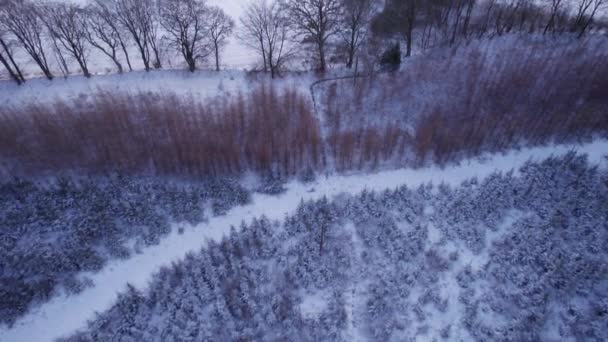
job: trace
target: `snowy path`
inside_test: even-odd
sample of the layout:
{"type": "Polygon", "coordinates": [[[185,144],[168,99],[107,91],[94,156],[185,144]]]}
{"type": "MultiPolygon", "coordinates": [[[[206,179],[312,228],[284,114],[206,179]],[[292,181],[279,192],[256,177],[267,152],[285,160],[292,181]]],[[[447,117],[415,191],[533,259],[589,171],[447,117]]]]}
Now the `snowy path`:
{"type": "MultiPolygon", "coordinates": [[[[361,302],[360,298],[367,298],[367,293],[368,282],[364,279],[352,279],[350,284],[345,292],[345,308],[347,317],[345,333],[344,337],[346,341],[359,342],[365,340],[362,336],[358,322],[359,312],[365,306],[361,302]]],[[[363,243],[356,231],[354,224],[349,223],[346,228],[350,232],[353,243],[353,251],[354,259],[353,266],[357,271],[353,274],[357,274],[361,275],[364,268],[364,263],[361,254],[363,250],[363,243]]]]}
{"type": "Polygon", "coordinates": [[[406,185],[413,187],[429,182],[438,183],[443,182],[456,185],[471,177],[483,178],[496,170],[507,171],[522,166],[528,159],[537,160],[574,150],[588,154],[591,161],[595,163],[608,163],[602,154],[608,154],[608,140],[598,140],[593,143],[581,145],[564,145],[526,149],[521,151],[512,151],[503,155],[486,156],[483,161],[475,160],[464,162],[460,165],[444,169],[430,168],[415,170],[404,169],[400,170],[378,172],[373,174],[321,177],[314,183],[305,185],[295,181],[287,184],[287,192],[279,196],[253,194],[251,204],[233,209],[225,216],[212,218],[206,223],[186,229],[182,235],[177,234],[177,229],[157,246],[149,247],[126,261],[112,261],[100,272],[91,276],[95,286],[87,289],[80,294],[67,297],[62,295],[57,297],[35,309],[18,321],[10,331],[4,326],[0,327],[0,342],[34,341],[38,342],[49,341],[73,333],[76,329],[84,328],[87,320],[93,318],[96,311],[102,311],[109,308],[119,292],[124,291],[127,282],[140,289],[144,289],[152,276],[160,267],[180,259],[188,252],[200,250],[209,239],[220,239],[223,235],[228,233],[231,226],[238,227],[243,220],[248,221],[263,214],[272,219],[280,219],[295,210],[301,199],[307,200],[320,198],[324,196],[332,197],[341,193],[358,193],[365,189],[372,190],[381,190],[406,185]]]}

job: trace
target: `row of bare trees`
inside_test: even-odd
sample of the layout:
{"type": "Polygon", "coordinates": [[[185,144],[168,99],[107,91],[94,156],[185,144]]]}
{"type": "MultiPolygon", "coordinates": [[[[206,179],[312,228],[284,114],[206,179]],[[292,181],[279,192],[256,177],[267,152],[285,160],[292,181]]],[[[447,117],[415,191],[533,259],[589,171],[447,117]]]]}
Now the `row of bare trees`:
{"type": "Polygon", "coordinates": [[[398,37],[407,44],[406,56],[410,56],[417,39],[422,50],[439,45],[453,45],[458,39],[465,39],[497,36],[514,32],[537,33],[553,33],[572,32],[577,33],[579,38],[586,34],[600,11],[608,5],[607,0],[575,0],[571,1],[559,0],[489,0],[485,1],[473,0],[387,0],[382,11],[375,16],[372,23],[372,30],[380,36],[398,37]]]}
{"type": "Polygon", "coordinates": [[[273,77],[277,74],[284,65],[299,49],[303,45],[311,47],[305,51],[311,52],[311,58],[316,69],[321,72],[326,71],[330,54],[341,55],[347,67],[351,68],[354,63],[355,57],[368,32],[369,23],[375,6],[373,0],[253,0],[247,7],[244,14],[240,19],[241,27],[241,34],[239,38],[248,46],[252,48],[261,56],[264,71],[269,71],[273,77]]]}
{"type": "MultiPolygon", "coordinates": [[[[325,72],[329,63],[343,63],[348,68],[354,67],[363,51],[373,65],[385,46],[383,42],[396,40],[406,43],[405,55],[410,56],[415,46],[425,49],[443,45],[454,45],[458,40],[498,36],[513,32],[550,33],[575,32],[580,38],[592,27],[600,11],[608,4],[608,0],[486,0],[387,0],[381,3],[373,0],[250,0],[239,22],[238,39],[259,54],[263,70],[275,78],[294,56],[302,57],[318,71],[325,72]]],[[[129,48],[135,48],[145,69],[161,68],[166,47],[180,54],[189,70],[194,71],[199,61],[214,56],[216,70],[220,69],[220,50],[235,29],[235,22],[218,7],[209,6],[205,0],[93,0],[85,7],[59,2],[35,2],[40,0],[0,0],[0,61],[17,82],[24,82],[23,75],[14,57],[15,49],[25,51],[48,79],[54,78],[48,61],[54,57],[65,74],[69,72],[65,56],[75,60],[85,76],[89,76],[88,50],[96,49],[112,60],[119,72],[124,71],[123,61],[133,70],[129,48]]]]}
{"type": "Polygon", "coordinates": [[[26,52],[49,80],[55,78],[50,66],[50,61],[54,56],[64,75],[69,73],[68,57],[75,60],[84,76],[91,77],[89,57],[91,50],[96,50],[111,59],[119,72],[124,72],[123,59],[131,72],[133,67],[129,49],[134,46],[146,71],[162,67],[164,47],[171,47],[182,56],[190,71],[197,69],[197,62],[214,54],[216,70],[220,69],[220,51],[235,27],[234,21],[218,7],[208,5],[205,0],[93,0],[84,7],[72,3],[57,1],[46,2],[30,0],[0,0],[0,61],[14,80],[21,84],[25,80],[14,54],[19,50],[26,52]]]}
{"type": "Polygon", "coordinates": [[[541,1],[529,0],[387,0],[382,3],[371,0],[253,0],[247,7],[241,21],[241,40],[256,51],[263,61],[263,70],[275,75],[296,52],[306,51],[317,70],[324,72],[330,61],[343,63],[349,68],[354,66],[357,56],[363,52],[379,54],[385,40],[397,40],[406,43],[405,55],[410,56],[415,46],[419,46],[423,49],[444,45],[454,45],[458,40],[498,36],[513,32],[536,33],[576,32],[580,38],[589,30],[601,9],[606,6],[608,0],[545,0],[541,1]],[[310,48],[299,49],[304,45],[310,48]]]}

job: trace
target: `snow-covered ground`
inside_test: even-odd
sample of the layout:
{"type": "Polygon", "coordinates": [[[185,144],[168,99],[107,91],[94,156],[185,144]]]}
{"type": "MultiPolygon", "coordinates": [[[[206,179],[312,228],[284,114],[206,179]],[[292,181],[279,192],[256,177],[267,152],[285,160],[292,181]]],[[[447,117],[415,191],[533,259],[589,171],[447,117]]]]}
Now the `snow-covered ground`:
{"type": "MultiPolygon", "coordinates": [[[[270,80],[266,75],[258,75],[248,76],[245,71],[235,70],[218,72],[212,71],[197,71],[193,73],[183,70],[156,70],[148,72],[142,71],[120,74],[99,75],[88,79],[82,76],[72,76],[68,78],[57,78],[52,81],[42,78],[33,79],[20,86],[11,81],[0,81],[0,105],[25,105],[35,102],[43,103],[58,100],[67,100],[82,99],[101,91],[105,92],[130,93],[148,92],[161,93],[172,93],[180,95],[190,95],[197,99],[203,99],[221,95],[225,97],[230,97],[241,91],[245,92],[260,84],[259,80],[270,80]]],[[[311,73],[304,74],[290,74],[281,79],[273,80],[273,85],[280,88],[285,87],[294,87],[306,93],[315,76],[311,73]]]]}
{"type": "MultiPolygon", "coordinates": [[[[287,191],[280,196],[273,196],[258,194],[253,195],[251,204],[233,209],[225,216],[217,217],[195,227],[187,227],[181,235],[177,229],[159,245],[145,249],[139,254],[126,261],[113,261],[97,274],[89,275],[95,285],[77,295],[69,296],[57,296],[49,302],[31,311],[28,315],[17,321],[13,328],[0,327],[0,341],[50,341],[69,334],[85,326],[87,320],[94,318],[95,313],[108,309],[121,291],[129,284],[144,290],[153,275],[160,267],[181,259],[189,252],[199,251],[209,240],[217,240],[228,234],[232,226],[239,227],[240,223],[264,215],[272,220],[279,220],[296,209],[301,200],[319,199],[324,196],[331,197],[344,193],[356,194],[366,189],[371,190],[391,189],[404,185],[414,187],[431,182],[437,184],[442,182],[451,185],[457,185],[467,179],[474,177],[482,179],[495,171],[506,171],[520,168],[527,160],[539,160],[554,155],[561,155],[573,150],[587,154],[591,163],[595,163],[605,167],[608,162],[604,156],[608,150],[608,140],[598,140],[582,145],[562,145],[532,148],[518,151],[512,151],[499,155],[487,155],[479,159],[464,161],[460,165],[442,169],[434,167],[414,170],[406,169],[380,172],[375,174],[334,176],[319,177],[314,183],[304,184],[294,181],[286,185],[287,191]]],[[[318,303],[318,297],[312,296],[309,309],[313,310],[318,303]]],[[[449,283],[445,283],[446,291],[449,290],[449,283]]],[[[353,337],[357,332],[351,331],[353,337]]]]}

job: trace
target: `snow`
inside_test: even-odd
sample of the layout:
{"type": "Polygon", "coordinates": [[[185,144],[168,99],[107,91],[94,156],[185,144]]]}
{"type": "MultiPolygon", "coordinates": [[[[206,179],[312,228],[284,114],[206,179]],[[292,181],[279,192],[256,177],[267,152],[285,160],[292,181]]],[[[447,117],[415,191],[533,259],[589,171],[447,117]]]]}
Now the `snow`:
{"type": "MultiPolygon", "coordinates": [[[[442,312],[431,305],[424,306],[425,314],[433,319],[425,321],[429,328],[426,335],[417,336],[418,340],[441,340],[441,330],[448,325],[452,327],[452,332],[451,339],[461,341],[472,340],[465,328],[461,326],[461,318],[464,317],[464,304],[459,301],[459,296],[461,288],[457,281],[457,275],[469,266],[474,273],[480,270],[489,262],[489,248],[485,248],[480,255],[474,255],[469,249],[462,245],[454,246],[455,242],[451,241],[448,245],[444,247],[443,255],[448,255],[450,252],[457,251],[459,257],[457,261],[448,272],[441,273],[438,285],[440,290],[441,298],[447,298],[448,302],[447,310],[442,312]]],[[[486,230],[486,242],[488,246],[499,239],[517,220],[525,216],[525,213],[513,210],[507,214],[504,220],[495,231],[486,230]]],[[[429,247],[437,245],[438,239],[432,235],[441,234],[438,229],[434,228],[435,234],[429,233],[429,247]]],[[[475,290],[477,294],[482,292],[479,288],[481,284],[475,283],[475,290]]]]}
{"type": "MultiPolygon", "coordinates": [[[[227,215],[213,218],[207,222],[193,227],[187,227],[181,235],[175,230],[158,245],[145,249],[141,253],[125,261],[113,261],[98,273],[89,275],[95,285],[79,294],[71,296],[59,295],[37,308],[16,322],[14,328],[0,327],[0,341],[50,341],[69,334],[85,326],[87,320],[94,318],[95,313],[108,309],[121,291],[129,284],[144,290],[154,273],[162,266],[166,266],[182,258],[189,252],[198,251],[210,240],[218,240],[229,233],[231,226],[238,227],[240,223],[264,215],[272,220],[278,220],[296,209],[301,199],[306,200],[318,199],[324,196],[331,197],[344,193],[356,194],[364,190],[381,190],[398,187],[404,185],[414,187],[431,182],[438,184],[442,182],[451,185],[457,185],[470,178],[475,177],[482,179],[497,170],[506,171],[519,168],[528,160],[541,160],[553,155],[561,155],[571,151],[577,151],[588,155],[590,162],[605,166],[608,161],[604,156],[608,151],[608,140],[597,140],[591,143],[580,145],[563,145],[539,147],[516,151],[510,151],[501,155],[486,155],[485,158],[466,161],[457,166],[442,169],[437,167],[418,169],[405,169],[379,172],[374,174],[357,174],[320,177],[313,184],[303,184],[294,180],[286,185],[287,191],[279,196],[272,196],[261,194],[253,194],[251,204],[230,210],[227,215]]],[[[445,291],[450,291],[450,283],[445,283],[445,291]]]]}
{"type": "MultiPolygon", "coordinates": [[[[245,91],[256,86],[268,78],[262,75],[258,78],[248,77],[246,72],[237,70],[217,72],[213,71],[197,71],[193,73],[182,70],[155,70],[150,72],[138,71],[122,74],[99,75],[88,79],[82,76],[71,76],[67,78],[57,78],[52,81],[41,78],[32,79],[20,86],[11,81],[0,81],[0,105],[15,105],[53,102],[57,100],[67,100],[84,99],[99,92],[124,93],[136,94],[141,92],[168,93],[191,96],[196,99],[208,99],[220,95],[225,98],[236,95],[240,91],[245,91]]],[[[315,76],[311,74],[302,75],[287,75],[283,78],[274,80],[272,84],[278,88],[291,87],[307,92],[309,86],[313,81],[315,76]]]]}
{"type": "MultiPolygon", "coordinates": [[[[367,282],[364,280],[360,280],[350,284],[349,287],[345,293],[345,308],[347,316],[345,335],[345,340],[356,342],[365,340],[358,324],[359,320],[358,318],[359,314],[358,309],[364,307],[362,300],[367,297],[365,294],[367,287],[367,282]]],[[[356,231],[354,224],[350,223],[346,225],[345,229],[351,233],[351,237],[353,241],[353,245],[354,249],[353,254],[355,257],[355,267],[361,267],[362,261],[361,251],[363,250],[363,243],[356,231]]]]}
{"type": "Polygon", "coordinates": [[[316,291],[316,292],[309,294],[303,298],[302,302],[300,305],[300,311],[304,317],[312,318],[321,314],[325,311],[328,305],[328,294],[323,291],[316,291]]]}

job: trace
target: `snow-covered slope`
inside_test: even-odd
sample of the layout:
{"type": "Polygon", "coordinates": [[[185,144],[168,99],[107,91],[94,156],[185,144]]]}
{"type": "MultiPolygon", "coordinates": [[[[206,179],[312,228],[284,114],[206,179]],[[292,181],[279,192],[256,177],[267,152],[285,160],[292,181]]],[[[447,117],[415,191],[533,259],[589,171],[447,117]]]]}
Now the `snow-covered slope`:
{"type": "Polygon", "coordinates": [[[371,190],[391,189],[404,185],[415,187],[429,182],[456,185],[471,177],[484,178],[496,170],[505,171],[521,167],[526,161],[543,159],[552,155],[560,155],[572,151],[588,154],[591,163],[598,163],[605,167],[607,161],[603,155],[608,151],[608,142],[604,139],[582,145],[566,145],[542,147],[510,152],[500,155],[488,155],[478,160],[465,161],[458,166],[443,169],[431,168],[412,170],[405,169],[364,175],[327,176],[307,185],[297,182],[287,183],[287,192],[278,196],[272,196],[257,194],[253,196],[251,204],[233,209],[225,216],[214,218],[205,223],[195,227],[189,227],[180,235],[176,231],[157,246],[146,249],[129,260],[112,262],[102,271],[91,276],[94,286],[77,295],[68,297],[58,296],[18,321],[12,329],[0,328],[0,341],[50,341],[69,334],[84,326],[87,320],[94,318],[95,312],[103,311],[111,306],[118,293],[124,290],[127,284],[131,284],[137,288],[142,289],[146,287],[153,273],[161,267],[184,257],[188,252],[197,251],[210,239],[217,240],[229,233],[231,226],[238,227],[240,223],[264,215],[272,220],[280,219],[296,209],[301,200],[319,199],[324,196],[331,197],[344,193],[356,194],[366,189],[371,190]]]}
{"type": "MultiPolygon", "coordinates": [[[[99,75],[88,79],[82,76],[71,76],[67,78],[57,78],[52,81],[41,78],[32,79],[20,86],[11,81],[0,81],[0,105],[22,105],[34,102],[51,102],[57,100],[69,100],[84,99],[100,91],[107,92],[133,93],[146,92],[173,93],[180,95],[190,95],[197,99],[202,100],[220,95],[226,97],[233,96],[239,91],[246,91],[260,84],[260,80],[270,79],[264,75],[257,77],[249,77],[245,71],[235,70],[218,72],[210,71],[197,71],[193,73],[182,70],[155,70],[150,72],[138,71],[122,74],[99,75]]],[[[278,87],[293,86],[305,92],[316,77],[312,73],[300,75],[287,75],[283,79],[273,80],[272,84],[278,87]]]]}

